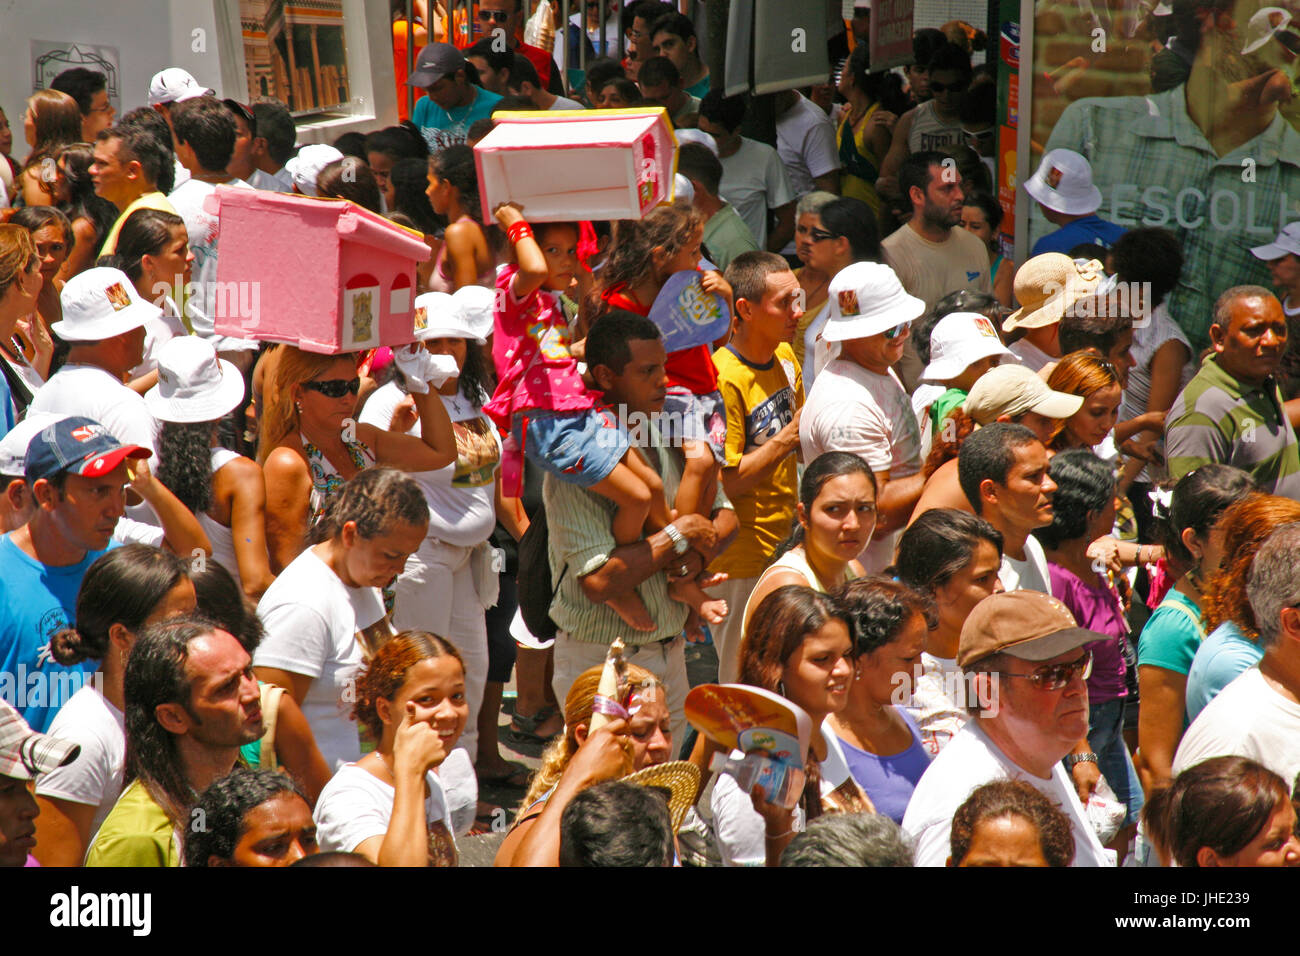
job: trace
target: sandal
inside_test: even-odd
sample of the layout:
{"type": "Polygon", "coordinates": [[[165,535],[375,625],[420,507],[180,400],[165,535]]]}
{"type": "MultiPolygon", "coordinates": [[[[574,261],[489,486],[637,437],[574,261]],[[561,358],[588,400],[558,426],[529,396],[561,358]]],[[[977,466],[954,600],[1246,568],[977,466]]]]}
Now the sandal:
{"type": "Polygon", "coordinates": [[[543,707],[531,716],[527,716],[517,713],[512,716],[510,727],[511,731],[521,737],[543,743],[548,742],[554,735],[545,737],[536,733],[536,728],[542,725],[553,716],[558,713],[558,707],[548,705],[543,707]]]}

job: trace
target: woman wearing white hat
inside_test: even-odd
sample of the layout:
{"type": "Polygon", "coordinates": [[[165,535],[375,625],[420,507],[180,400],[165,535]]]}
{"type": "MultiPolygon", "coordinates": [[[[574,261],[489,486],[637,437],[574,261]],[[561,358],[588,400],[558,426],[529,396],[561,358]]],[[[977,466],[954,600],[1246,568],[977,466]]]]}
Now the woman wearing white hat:
{"type": "Polygon", "coordinates": [[[219,359],[211,344],[194,336],[178,336],[165,343],[157,353],[159,384],[145,394],[146,405],[160,424],[158,478],[196,515],[213,546],[213,559],[226,567],[250,599],[257,601],[273,580],[265,535],[266,486],[261,469],[250,459],[217,445],[217,422],[241,402],[245,391],[243,377],[232,363],[219,359]]]}
{"type": "MultiPolygon", "coordinates": [[[[429,504],[429,533],[396,582],[393,621],[398,630],[428,630],[452,642],[465,664],[469,720],[460,741],[473,758],[478,749],[478,718],[489,667],[485,609],[496,602],[498,580],[488,539],[495,528],[501,489],[496,475],[502,452],[496,430],[481,410],[491,391],[490,371],[481,349],[491,329],[491,312],[466,306],[463,295],[469,288],[460,291],[461,302],[442,292],[428,292],[415,299],[417,338],[431,354],[452,356],[458,371],[436,390],[455,432],[456,459],[441,469],[410,472],[429,504]]],[[[419,434],[419,416],[400,371],[396,379],[379,388],[363,408],[361,423],[408,436],[419,434]]],[[[481,778],[508,778],[516,771],[494,751],[478,758],[481,778]]],[[[492,290],[478,289],[490,302],[492,290]]]]}

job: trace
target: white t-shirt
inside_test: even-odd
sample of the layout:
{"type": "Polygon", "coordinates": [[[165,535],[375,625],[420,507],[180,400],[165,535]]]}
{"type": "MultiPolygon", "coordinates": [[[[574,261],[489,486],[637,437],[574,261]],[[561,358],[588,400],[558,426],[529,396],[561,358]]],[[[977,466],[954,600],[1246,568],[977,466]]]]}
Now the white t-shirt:
{"type": "Polygon", "coordinates": [[[1245,671],[1227,685],[1199,714],[1185,733],[1175,755],[1173,770],[1174,774],[1212,757],[1234,755],[1255,760],[1280,775],[1290,790],[1300,772],[1300,705],[1286,698],[1265,680],[1257,665],[1245,671]]]}
{"type": "Polygon", "coordinates": [[[965,685],[962,672],[954,658],[942,658],[923,652],[921,656],[921,674],[913,683],[913,693],[905,709],[917,726],[925,749],[932,757],[940,753],[967,722],[969,716],[965,709],[965,685]]]}
{"type": "Polygon", "coordinates": [[[36,786],[37,795],[96,807],[90,831],[93,836],[116,802],[124,787],[125,748],[124,714],[102,696],[98,689],[88,681],[67,701],[54,718],[48,733],[60,739],[77,742],[82,749],[74,761],[39,777],[36,786]]]}
{"type": "Polygon", "coordinates": [[[1006,591],[1025,590],[1036,590],[1051,595],[1050,579],[1045,554],[1040,543],[1031,535],[1025,542],[1025,560],[1014,559],[1008,554],[1004,553],[998,576],[1006,591]]]}
{"type": "Polygon", "coordinates": [[[1027,368],[1036,373],[1051,362],[1059,361],[1056,357],[1051,356],[1027,340],[1022,338],[1008,347],[1009,351],[1016,355],[1027,368]]]}
{"type": "Polygon", "coordinates": [[[933,429],[929,411],[931,405],[947,391],[947,386],[930,383],[922,383],[917,385],[911,396],[912,409],[918,425],[920,435],[921,461],[925,461],[933,447],[933,429]]]}
{"type": "Polygon", "coordinates": [[[792,202],[795,198],[787,173],[779,155],[774,147],[743,137],[741,145],[732,156],[721,158],[723,172],[719,192],[720,197],[731,204],[751,231],[760,249],[766,249],[768,212],[792,202]]]}
{"type": "MultiPolygon", "coordinates": [[[[750,794],[741,790],[733,777],[719,772],[714,781],[710,802],[715,834],[723,866],[766,866],[766,831],[763,819],[754,808],[750,794]]],[[[805,828],[803,807],[796,807],[792,821],[792,829],[798,832],[805,828]]],[[[733,751],[731,756],[738,759],[744,756],[742,751],[733,751]]]]}
{"type": "Polygon", "coordinates": [[[355,632],[378,621],[384,614],[382,597],[376,588],[348,588],[310,547],[291,562],[266,591],[257,607],[267,635],[254,654],[254,664],[312,677],[312,683],[301,706],[326,764],[336,768],[361,756],[357,724],[349,717],[355,697],[355,678],[364,658],[355,632]]]}
{"type": "Polygon", "coordinates": [[[157,423],[148,410],[143,397],[123,384],[107,371],[94,366],[69,364],[62,367],[36,394],[28,411],[83,416],[102,424],[120,443],[139,445],[156,452],[157,423]]]}
{"type": "Polygon", "coordinates": [[[776,119],[777,151],[786,168],[795,197],[802,197],[816,188],[814,180],[842,168],[837,146],[835,129],[827,115],[817,105],[798,93],[798,98],[793,106],[776,119]]]}
{"type": "MultiPolygon", "coordinates": [[[[251,309],[253,302],[251,295],[238,284],[219,288],[217,284],[218,242],[218,217],[204,209],[205,200],[216,190],[216,185],[191,178],[168,195],[168,199],[185,223],[189,239],[189,246],[195,257],[192,272],[196,293],[187,304],[192,304],[197,314],[190,316],[195,334],[212,343],[218,351],[227,351],[258,348],[256,342],[217,335],[214,327],[216,318],[239,313],[246,306],[251,309]]],[[[223,184],[231,187],[254,188],[241,179],[235,178],[223,184]]]]}
{"type": "MultiPolygon", "coordinates": [[[[891,480],[916,475],[921,469],[919,429],[906,392],[892,369],[883,375],[868,370],[850,360],[837,359],[828,363],[819,375],[805,403],[800,422],[800,440],[804,462],[810,463],[826,451],[840,451],[859,454],[875,473],[889,471],[891,480]]],[[[892,562],[898,532],[874,540],[859,558],[869,574],[882,570],[892,562]]]]}
{"type": "Polygon", "coordinates": [[[1099,842],[1067,773],[1059,761],[1054,763],[1051,778],[1043,779],[1029,773],[1007,758],[978,726],[979,721],[969,721],[933,761],[923,775],[913,793],[902,822],[903,829],[915,844],[915,865],[919,867],[943,867],[951,854],[951,825],[956,811],[977,787],[996,780],[1017,779],[1029,782],[1069,817],[1075,844],[1075,853],[1072,865],[1078,867],[1115,865],[1099,842]]]}
{"type": "MultiPolygon", "coordinates": [[[[353,763],[340,767],[321,792],[313,814],[317,827],[317,837],[321,852],[354,852],[359,845],[371,837],[386,835],[391,820],[395,795],[394,787],[353,763]]],[[[429,825],[441,822],[451,829],[452,823],[443,786],[436,772],[430,770],[426,775],[429,793],[426,802],[426,818],[429,825]]]]}
{"type": "Polygon", "coordinates": [[[250,176],[247,181],[252,187],[266,191],[282,192],[287,193],[292,191],[291,178],[288,186],[280,179],[257,168],[250,176]]]}
{"type": "MultiPolygon", "coordinates": [[[[1157,351],[1171,340],[1180,341],[1187,349],[1190,357],[1180,372],[1179,393],[1184,389],[1196,371],[1195,358],[1196,354],[1185,333],[1169,315],[1164,302],[1153,310],[1148,321],[1134,323],[1131,354],[1135,364],[1129,373],[1127,385],[1123,392],[1118,421],[1126,421],[1146,412],[1149,398],[1151,380],[1150,365],[1157,351]]],[[[1153,473],[1151,468],[1144,468],[1135,480],[1150,483],[1165,476],[1163,471],[1153,473]]],[[[1163,435],[1154,447],[1163,452],[1163,435]]]]}
{"type": "Polygon", "coordinates": [[[548,109],[548,111],[569,110],[582,110],[586,108],[580,103],[574,100],[561,96],[557,95],[555,101],[548,109]]]}
{"type": "MultiPolygon", "coordinates": [[[[457,442],[457,461],[435,471],[413,472],[411,476],[421,488],[430,510],[429,537],[461,547],[473,547],[488,539],[495,527],[494,472],[500,457],[500,440],[490,420],[460,393],[455,396],[440,396],[452,422],[457,442]]],[[[397,383],[391,382],[379,388],[366,403],[359,421],[388,431],[393,413],[404,397],[397,383]]],[[[406,434],[418,436],[420,427],[418,421],[406,434]]]]}

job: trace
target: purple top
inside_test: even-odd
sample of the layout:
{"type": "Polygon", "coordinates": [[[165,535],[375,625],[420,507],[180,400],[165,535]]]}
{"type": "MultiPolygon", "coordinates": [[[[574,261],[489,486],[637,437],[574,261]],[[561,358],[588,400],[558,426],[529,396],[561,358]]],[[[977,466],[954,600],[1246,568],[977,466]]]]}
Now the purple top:
{"type": "Polygon", "coordinates": [[[1072,612],[1079,626],[1109,636],[1105,639],[1085,645],[1093,654],[1093,670],[1087,683],[1090,704],[1099,704],[1127,696],[1125,680],[1126,668],[1122,645],[1128,630],[1118,597],[1099,574],[1091,585],[1059,565],[1049,562],[1048,567],[1052,594],[1072,612]]]}
{"type": "Polygon", "coordinates": [[[877,811],[900,824],[915,787],[930,763],[930,755],[923,745],[915,722],[902,707],[894,707],[906,723],[912,735],[912,742],[906,749],[893,755],[881,756],[863,751],[840,738],[841,747],[851,775],[871,800],[877,811]]]}

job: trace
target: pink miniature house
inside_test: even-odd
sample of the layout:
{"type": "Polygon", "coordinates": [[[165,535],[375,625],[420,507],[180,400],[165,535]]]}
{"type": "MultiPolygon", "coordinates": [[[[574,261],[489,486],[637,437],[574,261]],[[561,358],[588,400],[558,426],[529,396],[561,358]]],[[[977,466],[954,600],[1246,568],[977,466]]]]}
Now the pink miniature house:
{"type": "Polygon", "coordinates": [[[417,234],[348,201],[219,186],[208,201],[221,220],[217,283],[258,283],[257,314],[213,317],[217,333],[252,339],[287,343],[315,353],[336,354],[414,342],[415,265],[431,256],[429,248],[417,234]]]}
{"type": "Polygon", "coordinates": [[[517,202],[530,222],[576,220],[639,219],[655,206],[673,198],[677,145],[665,110],[657,107],[619,110],[522,112],[495,113],[496,127],[474,147],[485,223],[493,221],[492,210],[505,201],[517,202]]]}

